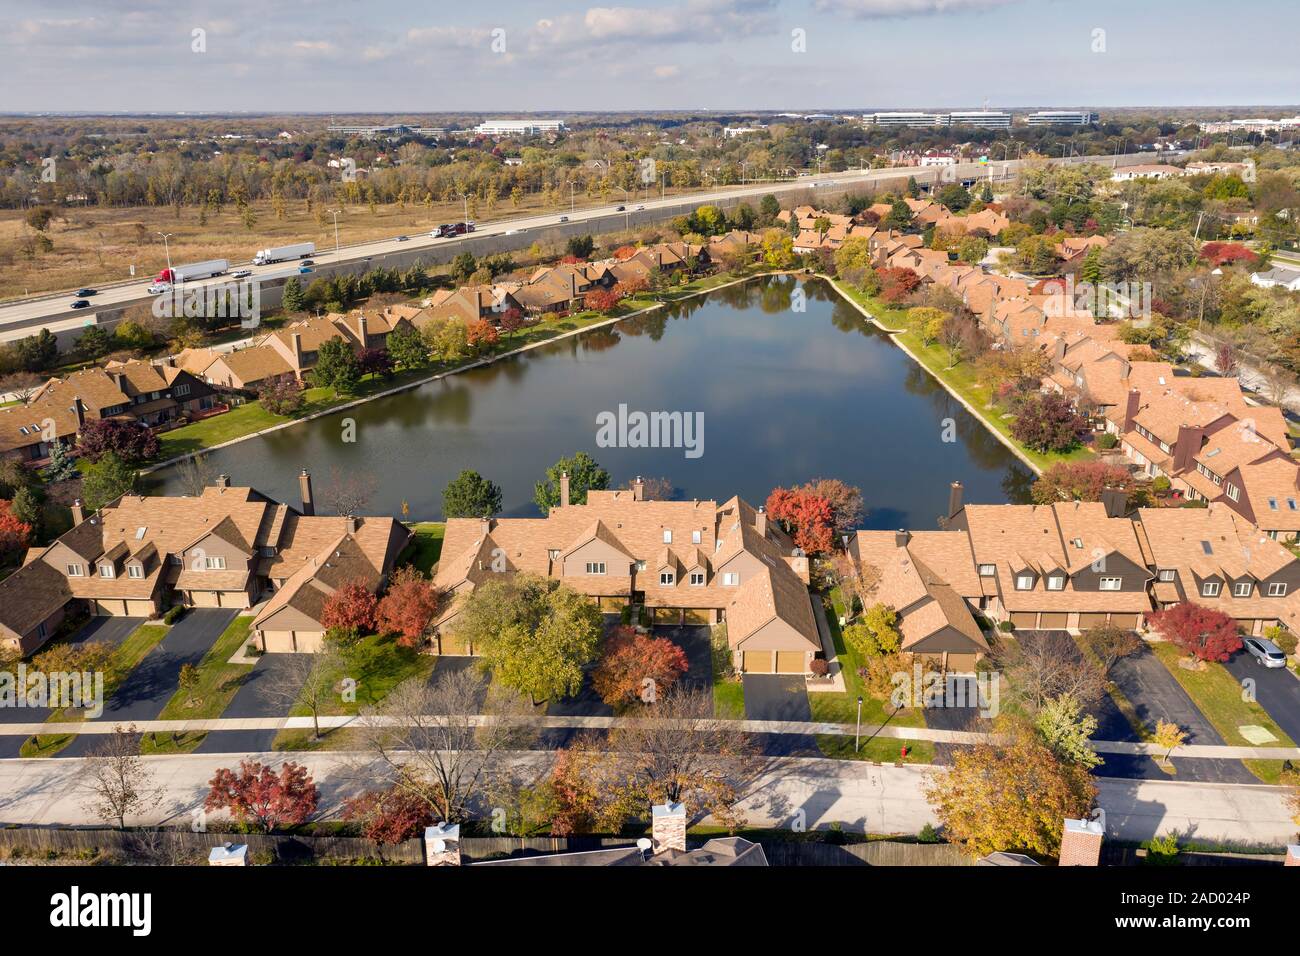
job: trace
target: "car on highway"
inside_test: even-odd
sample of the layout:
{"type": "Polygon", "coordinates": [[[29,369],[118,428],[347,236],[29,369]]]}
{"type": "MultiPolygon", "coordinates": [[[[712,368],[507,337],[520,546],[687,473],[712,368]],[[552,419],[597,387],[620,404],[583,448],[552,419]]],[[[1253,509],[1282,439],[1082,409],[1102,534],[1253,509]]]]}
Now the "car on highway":
{"type": "Polygon", "coordinates": [[[560,216],[558,220],[559,223],[566,223],[570,221],[568,216],[560,216]]]}
{"type": "Polygon", "coordinates": [[[232,278],[238,279],[250,277],[253,275],[252,270],[246,269],[241,269],[232,273],[232,278]]]}
{"type": "Polygon", "coordinates": [[[314,272],[314,270],[311,266],[305,265],[299,266],[298,273],[301,274],[310,274],[314,272]]]}
{"type": "Polygon", "coordinates": [[[402,235],[395,237],[394,241],[399,242],[403,242],[408,241],[409,237],[405,235],[402,235]]]}
{"type": "Polygon", "coordinates": [[[92,288],[83,288],[77,290],[74,295],[81,298],[92,296],[97,294],[97,290],[92,288]]]}
{"type": "Polygon", "coordinates": [[[315,265],[314,260],[310,259],[304,259],[299,263],[300,267],[311,267],[315,265]]]}
{"type": "Polygon", "coordinates": [[[1286,666],[1286,654],[1273,642],[1263,638],[1251,637],[1246,637],[1241,641],[1248,653],[1255,658],[1257,663],[1268,668],[1281,668],[1286,666]]]}
{"type": "Polygon", "coordinates": [[[626,211],[626,206],[624,205],[618,205],[615,211],[626,211]]]}
{"type": "Polygon", "coordinates": [[[463,224],[466,232],[471,232],[476,231],[476,223],[473,221],[467,221],[463,224]]]}
{"type": "Polygon", "coordinates": [[[82,309],[90,306],[90,302],[85,299],[77,299],[70,303],[70,308],[75,309],[82,309]]]}
{"type": "Polygon", "coordinates": [[[436,227],[430,231],[429,236],[433,238],[438,238],[442,237],[442,231],[440,227],[436,227]]]}
{"type": "Polygon", "coordinates": [[[641,211],[646,209],[644,208],[646,208],[644,204],[636,206],[636,211],[641,211]]]}
{"type": "Polygon", "coordinates": [[[503,234],[508,236],[511,235],[517,235],[522,233],[527,230],[521,229],[509,229],[511,230],[506,230],[503,234]]]}

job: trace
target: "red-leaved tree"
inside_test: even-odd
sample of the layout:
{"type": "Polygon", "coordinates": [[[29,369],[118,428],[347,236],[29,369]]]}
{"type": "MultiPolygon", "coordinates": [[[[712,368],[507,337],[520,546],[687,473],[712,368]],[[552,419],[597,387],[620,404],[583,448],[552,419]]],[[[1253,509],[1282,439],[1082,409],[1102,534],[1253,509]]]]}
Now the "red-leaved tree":
{"type": "Polygon", "coordinates": [[[412,566],[405,566],[392,573],[385,596],[378,602],[375,615],[376,625],[381,632],[399,634],[399,645],[414,646],[420,643],[437,607],[437,596],[429,579],[418,569],[412,566]]]}
{"type": "Polygon", "coordinates": [[[820,554],[832,551],[834,539],[834,513],[831,504],[826,498],[801,488],[788,489],[775,488],[766,501],[766,509],[770,517],[780,522],[787,532],[792,535],[795,545],[808,554],[820,554]]]}
{"type": "Polygon", "coordinates": [[[680,646],[665,638],[656,638],[640,634],[630,626],[619,626],[606,637],[601,658],[592,675],[593,686],[607,705],[618,707],[638,700],[655,701],[687,671],[688,665],[686,654],[680,646]]]}
{"type": "Polygon", "coordinates": [[[342,817],[347,821],[359,824],[362,833],[366,838],[387,844],[395,844],[419,835],[434,822],[433,815],[427,802],[405,790],[395,787],[384,790],[370,790],[345,802],[342,817]]]}
{"type": "Polygon", "coordinates": [[[1239,263],[1251,265],[1258,261],[1259,255],[1242,244],[1212,241],[1205,244],[1200,251],[1200,257],[1206,262],[1215,266],[1229,265],[1239,263]]]}
{"type": "Polygon", "coordinates": [[[1189,654],[1201,660],[1226,662],[1242,645],[1235,620],[1226,613],[1189,602],[1183,602],[1164,610],[1149,612],[1146,617],[1150,625],[1189,654]]]}
{"type": "Polygon", "coordinates": [[[590,310],[602,312],[609,312],[618,306],[622,297],[614,290],[597,289],[587,293],[584,297],[584,307],[590,310]]]}
{"type": "Polygon", "coordinates": [[[1081,462],[1058,462],[1050,466],[1035,482],[1031,490],[1032,499],[1039,504],[1052,504],[1057,502],[1074,500],[1088,502],[1100,502],[1103,491],[1109,488],[1120,490],[1127,495],[1132,492],[1135,484],[1132,474],[1127,468],[1098,461],[1081,462]]]}
{"type": "Polygon", "coordinates": [[[378,600],[362,580],[355,579],[342,585],[325,599],[320,621],[326,629],[347,631],[354,635],[374,629],[378,600]]]}
{"type": "Polygon", "coordinates": [[[14,553],[27,548],[30,543],[33,530],[31,525],[18,519],[12,512],[12,502],[8,500],[0,500],[0,556],[7,558],[14,553]]]}
{"type": "Polygon", "coordinates": [[[913,270],[903,267],[893,267],[876,270],[881,284],[880,298],[884,301],[891,304],[899,303],[908,297],[917,287],[920,283],[920,278],[913,270]]]}
{"type": "Polygon", "coordinates": [[[80,456],[91,461],[97,461],[105,454],[111,452],[127,464],[138,464],[157,455],[159,450],[159,440],[150,428],[140,423],[118,419],[92,419],[86,421],[80,430],[76,449],[80,456]]]}
{"type": "Polygon", "coordinates": [[[227,810],[239,823],[266,831],[303,824],[315,813],[320,793],[305,767],[291,761],[284,764],[278,774],[258,761],[242,760],[237,771],[226,768],[219,769],[210,782],[210,791],[204,803],[205,809],[210,811],[227,810]]]}
{"type": "Polygon", "coordinates": [[[1024,397],[1019,403],[1015,420],[1011,427],[1013,436],[1030,448],[1039,452],[1066,451],[1078,445],[1090,432],[1090,425],[1074,408],[1068,398],[1058,393],[1034,393],[1024,397]]]}
{"type": "Polygon", "coordinates": [[[466,330],[467,335],[466,342],[477,351],[483,351],[496,344],[499,339],[499,332],[495,325],[486,319],[478,319],[468,323],[466,330]]]}

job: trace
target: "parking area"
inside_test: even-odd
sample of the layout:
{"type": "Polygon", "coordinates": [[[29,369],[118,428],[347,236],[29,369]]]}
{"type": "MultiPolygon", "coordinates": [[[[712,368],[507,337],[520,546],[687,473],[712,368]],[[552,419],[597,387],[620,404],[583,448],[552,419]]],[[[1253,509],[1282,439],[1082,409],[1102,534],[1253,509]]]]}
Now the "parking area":
{"type": "Polygon", "coordinates": [[[743,681],[746,719],[774,721],[811,721],[811,710],[807,694],[805,677],[801,674],[744,674],[743,681]]]}
{"type": "Polygon", "coordinates": [[[1300,680],[1286,668],[1266,668],[1243,649],[1234,654],[1224,666],[1239,682],[1249,679],[1255,682],[1256,701],[1291,739],[1300,742],[1300,680]]]}

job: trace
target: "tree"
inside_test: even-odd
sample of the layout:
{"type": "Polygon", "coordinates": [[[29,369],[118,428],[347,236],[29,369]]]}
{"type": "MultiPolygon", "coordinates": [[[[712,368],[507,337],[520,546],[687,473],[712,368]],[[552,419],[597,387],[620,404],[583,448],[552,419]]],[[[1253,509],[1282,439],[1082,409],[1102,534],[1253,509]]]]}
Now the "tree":
{"type": "Polygon", "coordinates": [[[587,293],[584,297],[584,307],[589,310],[607,313],[617,308],[621,301],[621,296],[613,289],[597,289],[587,293]]]}
{"type": "Polygon", "coordinates": [[[951,840],[964,844],[967,853],[976,857],[999,851],[1018,850],[1052,857],[1059,853],[1063,819],[1086,817],[1098,792],[1085,767],[1058,758],[1050,748],[1025,734],[1006,747],[983,744],[955,750],[950,770],[933,772],[925,793],[951,840]]]}
{"type": "Polygon", "coordinates": [[[796,261],[796,257],[793,251],[793,241],[791,236],[776,229],[771,229],[764,233],[761,242],[761,248],[763,264],[771,269],[786,269],[792,267],[796,261]]]}
{"type": "Polygon", "coordinates": [[[258,390],[258,398],[265,410],[276,416],[292,417],[301,408],[304,400],[302,382],[290,373],[271,377],[264,381],[258,390]]]}
{"type": "Polygon", "coordinates": [[[1183,602],[1163,610],[1149,612],[1146,617],[1149,624],[1190,655],[1202,661],[1226,662],[1242,645],[1235,620],[1228,614],[1190,602],[1183,602]]]}
{"type": "Polygon", "coordinates": [[[119,830],[125,830],[127,817],[140,815],[156,807],[163,800],[163,791],[153,784],[153,775],[140,756],[140,738],[133,725],[125,728],[118,725],[95,749],[82,768],[86,776],[84,787],[88,794],[84,807],[87,812],[106,823],[114,823],[119,830]]]}
{"type": "Polygon", "coordinates": [[[246,759],[241,761],[237,771],[220,768],[209,783],[210,789],[203,806],[209,811],[228,810],[243,826],[252,826],[267,832],[304,823],[315,813],[320,793],[305,767],[291,761],[285,763],[278,774],[268,767],[256,761],[246,759]]]}
{"type": "Polygon", "coordinates": [[[340,700],[340,675],[346,673],[347,661],[336,632],[327,632],[320,649],[315,653],[294,653],[287,655],[278,672],[278,679],[269,689],[270,696],[279,706],[283,713],[299,708],[306,710],[313,720],[313,739],[318,741],[322,737],[319,719],[329,706],[340,700]]]}
{"type": "Polygon", "coordinates": [[[86,507],[92,511],[96,511],[117,498],[134,490],[137,479],[137,471],[133,466],[123,461],[114,453],[110,451],[84,469],[84,479],[82,487],[82,497],[86,507]]]}
{"type": "Polygon", "coordinates": [[[214,471],[209,463],[207,454],[200,453],[189,456],[178,463],[175,467],[177,482],[185,495],[196,498],[202,496],[206,487],[210,485],[214,476],[214,471]]]}
{"type": "Polygon", "coordinates": [[[531,574],[522,573],[484,583],[469,595],[456,627],[456,634],[477,649],[497,681],[530,697],[534,703],[575,695],[581,688],[585,666],[596,658],[603,625],[602,615],[594,603],[565,584],[531,574]]]}
{"type": "Polygon", "coordinates": [[[1081,634],[1081,641],[1084,646],[1100,664],[1103,676],[1108,675],[1118,660],[1137,654],[1144,642],[1131,631],[1107,624],[1092,627],[1081,634]]]}
{"type": "Polygon", "coordinates": [[[1235,347],[1229,342],[1220,342],[1216,348],[1214,361],[1215,369],[1221,376],[1230,377],[1236,374],[1238,365],[1235,347]]]}
{"type": "Polygon", "coordinates": [[[46,381],[45,377],[32,372],[20,370],[0,377],[0,394],[7,393],[13,394],[21,403],[26,404],[30,401],[32,394],[46,381]]]}
{"type": "Polygon", "coordinates": [[[908,309],[906,315],[908,328],[921,338],[923,345],[927,346],[931,345],[940,338],[944,324],[948,318],[948,314],[938,308],[926,306],[921,306],[908,309]]]}
{"type": "Polygon", "coordinates": [[[588,490],[603,490],[609,488],[610,476],[588,453],[579,451],[570,457],[561,459],[547,469],[545,479],[535,484],[534,501],[545,515],[550,509],[565,504],[586,504],[588,490]],[[569,480],[569,502],[560,503],[560,482],[562,475],[567,473],[569,480]]]}
{"type": "Polygon", "coordinates": [[[499,332],[495,325],[486,319],[479,318],[466,324],[466,342],[472,351],[479,354],[489,351],[499,341],[499,332]]]}
{"type": "Polygon", "coordinates": [[[870,658],[897,654],[901,645],[901,635],[897,627],[898,617],[893,608],[879,602],[866,609],[861,620],[845,628],[843,634],[846,641],[858,650],[863,657],[870,658]]]}
{"type": "Polygon", "coordinates": [[[1021,402],[1011,428],[1013,436],[1031,449],[1041,452],[1063,452],[1076,447],[1091,431],[1090,425],[1074,408],[1067,397],[1059,394],[1036,392],[1026,396],[1021,402]]]}
{"type": "Polygon", "coordinates": [[[1100,502],[1103,490],[1114,489],[1123,492],[1126,496],[1131,495],[1135,488],[1135,481],[1129,469],[1099,461],[1080,462],[1057,462],[1050,466],[1035,482],[1031,489],[1031,496],[1036,504],[1049,504],[1064,501],[1100,502]]]}
{"type": "Polygon", "coordinates": [[[475,471],[466,469],[445,486],[443,494],[443,520],[454,518],[478,518],[489,517],[499,513],[502,507],[502,492],[500,486],[485,478],[475,471]]]}
{"type": "MultiPolygon", "coordinates": [[[[500,313],[497,318],[500,331],[510,338],[525,325],[525,315],[520,309],[511,307],[500,313]]],[[[618,292],[621,284],[615,286],[614,290],[618,292]]]]}
{"type": "Polygon", "coordinates": [[[477,269],[477,261],[471,252],[463,252],[458,254],[453,258],[451,266],[451,275],[460,284],[465,284],[477,269]]]}
{"type": "Polygon", "coordinates": [[[25,371],[32,372],[40,372],[54,365],[58,358],[58,339],[46,328],[42,328],[36,335],[26,337],[16,342],[13,346],[18,362],[25,371]]]}
{"type": "Polygon", "coordinates": [[[1105,691],[1104,677],[1098,665],[1087,659],[1069,637],[1043,632],[1018,634],[1016,642],[1003,642],[994,656],[995,663],[1005,676],[1013,697],[1027,714],[1036,714],[1049,700],[1067,695],[1078,701],[1085,709],[1100,700],[1105,691]]]}
{"type": "Polygon", "coordinates": [[[777,488],[770,493],[765,506],[768,515],[781,523],[787,532],[793,535],[795,545],[808,554],[819,554],[831,551],[834,543],[833,514],[830,502],[825,498],[800,488],[789,489],[777,488]]]}
{"type": "Polygon", "coordinates": [[[380,843],[395,844],[421,835],[426,827],[435,823],[433,809],[423,800],[414,794],[394,786],[383,789],[372,789],[346,801],[343,808],[343,819],[359,825],[363,836],[380,843]]]}
{"type": "Polygon", "coordinates": [[[594,240],[591,234],[570,237],[566,243],[566,254],[574,256],[581,261],[590,258],[594,249],[594,240]]]}
{"type": "Polygon", "coordinates": [[[178,678],[178,687],[186,693],[186,705],[191,707],[194,703],[194,693],[201,681],[201,674],[199,670],[194,664],[187,662],[182,665],[178,678]]]}
{"type": "Polygon", "coordinates": [[[336,395],[351,394],[355,391],[361,376],[361,370],[357,355],[350,343],[341,338],[333,338],[321,343],[317,352],[317,361],[311,373],[313,381],[318,387],[331,387],[336,395]]]}
{"type": "Polygon", "coordinates": [[[56,438],[50,445],[49,463],[44,472],[44,479],[51,484],[72,478],[76,473],[76,463],[69,451],[69,445],[56,438]]]}
{"type": "Polygon", "coordinates": [[[684,649],[666,638],[655,638],[641,634],[629,626],[620,626],[606,637],[601,658],[592,674],[593,686],[606,704],[618,708],[637,700],[650,701],[667,691],[688,669],[688,661],[684,649]]]}
{"type": "Polygon", "coordinates": [[[470,354],[466,324],[458,320],[440,319],[429,322],[421,331],[421,336],[429,347],[431,356],[446,362],[457,362],[470,354]]]}
{"type": "Polygon", "coordinates": [[[389,352],[384,349],[376,348],[364,348],[357,353],[357,365],[361,374],[384,378],[392,377],[394,370],[394,360],[389,352]]]}
{"type": "Polygon", "coordinates": [[[386,342],[387,351],[395,364],[405,369],[412,369],[424,366],[429,360],[429,350],[418,330],[402,323],[389,335],[386,342]]]}
{"type": "Polygon", "coordinates": [[[857,561],[848,550],[835,552],[831,560],[840,591],[845,603],[845,620],[851,620],[859,607],[865,609],[868,601],[874,594],[880,582],[880,570],[873,565],[857,561]]]}
{"type": "Polygon", "coordinates": [[[920,284],[920,277],[911,269],[903,267],[891,267],[877,270],[877,275],[880,282],[880,299],[889,304],[897,304],[906,299],[920,284]]]}
{"type": "Polygon", "coordinates": [[[1044,742],[1059,758],[1089,769],[1100,765],[1104,760],[1090,747],[1090,740],[1098,725],[1097,719],[1083,710],[1077,699],[1067,693],[1047,700],[1034,717],[1034,726],[1044,742]]]}
{"type": "Polygon", "coordinates": [[[77,447],[81,458],[97,463],[105,454],[112,453],[124,462],[135,465],[155,457],[159,451],[159,441],[156,434],[148,426],[137,422],[111,418],[87,420],[81,428],[77,447]]]}
{"type": "Polygon", "coordinates": [[[438,821],[459,822],[469,818],[473,804],[496,787],[498,780],[510,770],[497,757],[506,751],[527,750],[537,733],[528,720],[533,710],[515,691],[487,679],[477,667],[438,672],[432,681],[419,677],[398,684],[377,708],[363,708],[357,729],[361,744],[353,759],[356,772],[373,781],[377,766],[385,779],[382,784],[423,804],[438,821]],[[497,719],[484,722],[484,715],[497,719]]]}
{"type": "Polygon", "coordinates": [[[421,643],[437,608],[437,596],[431,581],[418,569],[409,565],[398,569],[391,575],[385,595],[378,603],[375,614],[376,626],[380,633],[395,633],[399,635],[399,643],[405,646],[415,646],[421,643]]]}
{"type": "Polygon", "coordinates": [[[1185,742],[1187,735],[1177,724],[1158,718],[1152,742],[1157,746],[1167,751],[1161,761],[1167,766],[1174,750],[1185,742]]]}
{"type": "Polygon", "coordinates": [[[812,495],[825,499],[830,505],[832,516],[831,521],[832,529],[837,536],[848,534],[858,527],[864,515],[863,498],[861,490],[838,479],[816,478],[803,485],[801,489],[812,495]]]}
{"type": "Polygon", "coordinates": [[[113,334],[113,339],[118,348],[134,351],[149,349],[155,344],[156,338],[155,333],[134,319],[126,319],[115,328],[113,334]]]}
{"type": "Polygon", "coordinates": [[[362,579],[357,578],[346,582],[325,598],[319,621],[326,629],[340,632],[354,639],[357,635],[374,630],[378,600],[373,592],[362,579]]]}
{"type": "Polygon", "coordinates": [[[8,561],[16,555],[26,550],[31,541],[33,529],[32,525],[19,519],[13,512],[13,503],[0,498],[0,560],[8,561]]]}
{"type": "Polygon", "coordinates": [[[304,293],[300,281],[296,276],[292,276],[286,282],[283,288],[281,306],[287,312],[300,312],[305,308],[306,304],[304,293]]]}
{"type": "Polygon", "coordinates": [[[330,479],[321,496],[328,507],[334,514],[342,516],[356,516],[364,513],[375,491],[376,483],[374,475],[366,471],[344,470],[331,466],[330,479]]]}

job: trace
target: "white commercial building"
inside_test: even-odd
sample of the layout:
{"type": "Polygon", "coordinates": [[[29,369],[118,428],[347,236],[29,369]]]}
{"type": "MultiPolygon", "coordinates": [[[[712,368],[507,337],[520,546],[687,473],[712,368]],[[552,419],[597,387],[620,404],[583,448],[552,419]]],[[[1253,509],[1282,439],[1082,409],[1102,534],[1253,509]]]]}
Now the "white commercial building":
{"type": "Polygon", "coordinates": [[[880,127],[907,128],[920,128],[942,126],[948,125],[948,114],[927,113],[919,112],[883,112],[864,115],[864,123],[880,127]]]}
{"type": "Polygon", "coordinates": [[[537,135],[565,130],[565,122],[561,120],[549,120],[531,119],[529,120],[486,120],[473,129],[475,133],[494,136],[515,136],[537,135]]]}
{"type": "Polygon", "coordinates": [[[1066,125],[1083,126],[1095,124],[1100,121],[1097,112],[1082,110],[1048,110],[1031,113],[1025,118],[1028,126],[1045,126],[1066,125]]]}
{"type": "Polygon", "coordinates": [[[978,110],[980,111],[956,111],[949,114],[949,125],[989,129],[1010,129],[1012,122],[1012,117],[1010,113],[1002,111],[978,110]]]}

